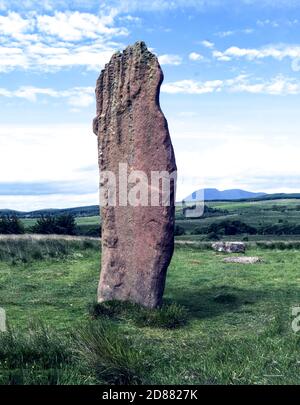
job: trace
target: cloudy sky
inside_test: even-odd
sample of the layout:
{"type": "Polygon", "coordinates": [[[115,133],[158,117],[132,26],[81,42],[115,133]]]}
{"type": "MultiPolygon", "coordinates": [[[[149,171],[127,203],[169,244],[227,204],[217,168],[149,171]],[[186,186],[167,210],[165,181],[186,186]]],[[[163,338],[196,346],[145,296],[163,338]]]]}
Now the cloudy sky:
{"type": "Polygon", "coordinates": [[[97,186],[98,180],[96,138],[91,131],[91,123],[95,113],[94,86],[101,69],[114,52],[138,40],[143,40],[158,55],[165,74],[161,97],[161,104],[169,123],[179,171],[178,200],[199,187],[242,188],[254,191],[277,192],[299,192],[300,152],[300,1],[296,0],[158,0],[83,1],[73,0],[0,0],[0,208],[30,210],[46,207],[65,207],[94,204],[98,202],[97,186]]]}

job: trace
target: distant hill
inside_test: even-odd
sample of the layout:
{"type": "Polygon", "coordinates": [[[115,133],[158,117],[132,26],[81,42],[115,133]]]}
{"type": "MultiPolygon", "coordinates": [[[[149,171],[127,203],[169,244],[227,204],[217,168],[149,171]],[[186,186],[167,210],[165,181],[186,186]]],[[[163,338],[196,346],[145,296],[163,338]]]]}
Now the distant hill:
{"type": "Polygon", "coordinates": [[[221,191],[217,189],[213,188],[204,188],[206,189],[201,189],[194,192],[185,198],[184,200],[188,202],[203,198],[203,195],[205,201],[229,200],[251,199],[253,198],[264,197],[268,195],[265,193],[259,193],[251,192],[239,189],[232,189],[221,191]]]}
{"type": "Polygon", "coordinates": [[[279,193],[275,194],[267,194],[261,197],[255,199],[262,200],[273,200],[290,199],[300,199],[300,193],[292,193],[288,194],[284,193],[279,193]]]}
{"type": "MultiPolygon", "coordinates": [[[[270,200],[293,199],[300,199],[300,193],[289,194],[281,193],[276,194],[256,193],[237,189],[220,191],[216,189],[206,189],[202,190],[199,190],[186,198],[185,201],[195,201],[196,194],[204,191],[205,201],[256,201],[270,200]]],[[[91,205],[93,206],[88,206],[59,209],[46,209],[27,212],[24,212],[7,209],[0,209],[0,216],[5,215],[15,215],[20,218],[36,218],[47,215],[57,215],[69,213],[77,217],[84,217],[99,216],[99,205],[91,205]]]]}

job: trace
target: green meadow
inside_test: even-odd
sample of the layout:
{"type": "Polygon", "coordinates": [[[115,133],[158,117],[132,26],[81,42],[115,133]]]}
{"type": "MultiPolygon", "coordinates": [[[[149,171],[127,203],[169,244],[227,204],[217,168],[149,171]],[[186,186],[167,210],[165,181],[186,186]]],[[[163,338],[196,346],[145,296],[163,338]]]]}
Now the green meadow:
{"type": "Polygon", "coordinates": [[[300,336],[292,330],[292,308],[300,305],[300,251],[292,246],[284,250],[273,245],[271,249],[250,244],[246,255],[260,256],[263,262],[253,265],[223,264],[223,255],[214,252],[205,245],[177,244],[168,273],[163,309],[150,311],[133,305],[111,303],[99,305],[95,304],[100,262],[99,241],[90,239],[67,240],[58,237],[50,239],[1,239],[0,244],[0,306],[6,309],[9,328],[8,332],[0,334],[0,384],[101,384],[105,383],[158,384],[298,384],[300,380],[300,336]]]}
{"type": "MultiPolygon", "coordinates": [[[[206,202],[206,206],[210,209],[217,210],[212,214],[205,214],[202,218],[189,219],[185,218],[182,212],[182,207],[177,207],[176,212],[176,223],[184,233],[179,235],[181,239],[207,240],[210,226],[226,221],[238,221],[248,226],[253,227],[256,231],[255,235],[250,233],[237,231],[238,236],[222,234],[218,235],[222,239],[228,240],[245,238],[253,241],[260,240],[297,240],[300,236],[300,199],[287,199],[248,201],[223,201],[206,202]]],[[[100,217],[95,215],[91,216],[79,216],[75,217],[78,235],[95,237],[99,235],[99,226],[101,222],[100,217]]],[[[37,218],[25,218],[21,220],[25,226],[26,232],[30,232],[32,227],[36,222],[37,218]]]]}

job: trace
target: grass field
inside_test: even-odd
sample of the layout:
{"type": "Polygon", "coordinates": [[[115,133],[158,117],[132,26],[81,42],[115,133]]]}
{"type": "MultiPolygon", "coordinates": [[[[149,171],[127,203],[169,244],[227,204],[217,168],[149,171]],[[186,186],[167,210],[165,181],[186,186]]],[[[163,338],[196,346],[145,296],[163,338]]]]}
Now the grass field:
{"type": "Polygon", "coordinates": [[[99,272],[100,255],[97,241],[87,240],[11,241],[0,240],[0,306],[6,309],[11,332],[0,343],[0,383],[92,384],[110,382],[116,374],[128,378],[130,383],[138,382],[164,384],[299,384],[300,342],[298,335],[293,332],[291,310],[299,304],[300,250],[272,250],[253,247],[246,254],[260,256],[264,263],[250,265],[226,264],[222,262],[223,256],[210,250],[191,246],[177,246],[168,274],[165,296],[166,305],[175,304],[179,312],[186,308],[186,324],[174,329],[157,325],[147,326],[135,322],[134,310],[114,312],[92,321],[86,306],[95,299],[99,272]],[[78,332],[82,342],[78,350],[78,332]],[[105,373],[100,366],[105,359],[105,373]]]}
{"type": "MultiPolygon", "coordinates": [[[[239,202],[208,202],[207,205],[212,208],[227,211],[226,215],[215,216],[197,219],[178,219],[176,223],[185,229],[187,234],[192,234],[195,228],[204,229],[213,223],[219,222],[226,219],[234,220],[238,220],[256,228],[268,225],[274,225],[283,223],[287,223],[291,225],[300,225],[300,208],[299,199],[286,199],[282,200],[277,200],[250,202],[244,201],[246,202],[237,201],[239,202]]],[[[268,239],[268,235],[259,235],[259,238],[257,236],[247,235],[251,239],[255,240],[256,239],[268,239]]],[[[297,235],[298,240],[300,235],[297,235]]]]}
{"type": "MultiPolygon", "coordinates": [[[[193,235],[201,230],[205,233],[202,239],[205,239],[206,230],[211,224],[220,222],[224,220],[238,220],[246,224],[254,227],[258,229],[263,226],[287,224],[291,226],[296,225],[300,226],[300,199],[277,199],[279,200],[255,201],[251,202],[247,201],[209,202],[206,203],[208,207],[220,210],[225,210],[225,213],[214,216],[203,217],[196,219],[185,219],[182,213],[182,208],[177,207],[176,214],[176,224],[183,228],[187,236],[193,235]]],[[[87,216],[83,217],[75,217],[79,235],[95,236],[99,234],[100,216],[87,216]]],[[[271,239],[282,240],[300,240],[300,235],[263,235],[258,233],[257,235],[240,235],[239,238],[247,237],[250,240],[267,240],[271,239]]],[[[27,231],[36,223],[36,218],[27,218],[22,220],[27,231]]],[[[225,239],[233,239],[226,235],[225,239]]]]}
{"type": "MultiPolygon", "coordinates": [[[[100,224],[100,217],[98,216],[91,216],[89,217],[76,217],[76,224],[80,226],[81,225],[96,225],[100,224]]],[[[22,221],[27,229],[34,225],[36,223],[36,219],[34,218],[24,218],[26,219],[22,219],[22,221]]]]}

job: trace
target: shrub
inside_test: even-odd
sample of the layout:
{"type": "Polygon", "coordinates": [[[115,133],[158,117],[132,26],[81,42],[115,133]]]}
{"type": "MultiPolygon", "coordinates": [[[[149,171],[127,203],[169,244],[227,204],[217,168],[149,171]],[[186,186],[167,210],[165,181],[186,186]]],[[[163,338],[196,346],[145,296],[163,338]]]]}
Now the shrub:
{"type": "Polygon", "coordinates": [[[0,221],[0,234],[24,234],[25,230],[23,225],[19,218],[15,216],[11,216],[7,215],[8,216],[1,216],[0,221]]]}
{"type": "Polygon", "coordinates": [[[211,232],[207,234],[206,239],[212,241],[216,241],[220,240],[220,239],[219,235],[215,232],[211,232]]]}
{"type": "Polygon", "coordinates": [[[200,235],[204,233],[204,230],[200,227],[196,227],[192,230],[191,234],[196,235],[200,235]]]}
{"type": "Polygon", "coordinates": [[[97,237],[97,238],[101,237],[102,233],[102,229],[100,225],[89,225],[83,224],[85,225],[78,225],[76,229],[76,231],[77,235],[84,236],[93,237],[97,237]]]}
{"type": "Polygon", "coordinates": [[[185,230],[182,226],[178,225],[175,225],[174,234],[176,236],[186,235],[185,234],[185,230]]]}
{"type": "Polygon", "coordinates": [[[55,219],[53,216],[47,215],[49,216],[43,216],[38,219],[36,223],[32,228],[31,230],[33,233],[42,234],[55,234],[56,232],[55,219]]]}
{"type": "Polygon", "coordinates": [[[54,232],[58,234],[62,234],[75,235],[76,233],[76,223],[75,218],[73,215],[69,214],[63,214],[56,217],[55,218],[55,223],[57,231],[58,232],[54,232]]]}
{"type": "Polygon", "coordinates": [[[273,224],[263,225],[261,226],[259,232],[264,235],[299,235],[300,233],[300,225],[294,224],[290,224],[286,221],[281,222],[283,223],[271,225],[273,224]]]}
{"type": "Polygon", "coordinates": [[[76,224],[74,216],[70,214],[63,214],[58,216],[53,216],[49,215],[40,217],[35,224],[31,229],[32,233],[43,234],[61,234],[76,235],[76,224]]]}
{"type": "Polygon", "coordinates": [[[211,224],[208,228],[207,232],[209,233],[213,233],[227,235],[231,235],[244,234],[244,233],[252,235],[257,233],[257,229],[239,220],[225,220],[220,222],[211,224]]]}

